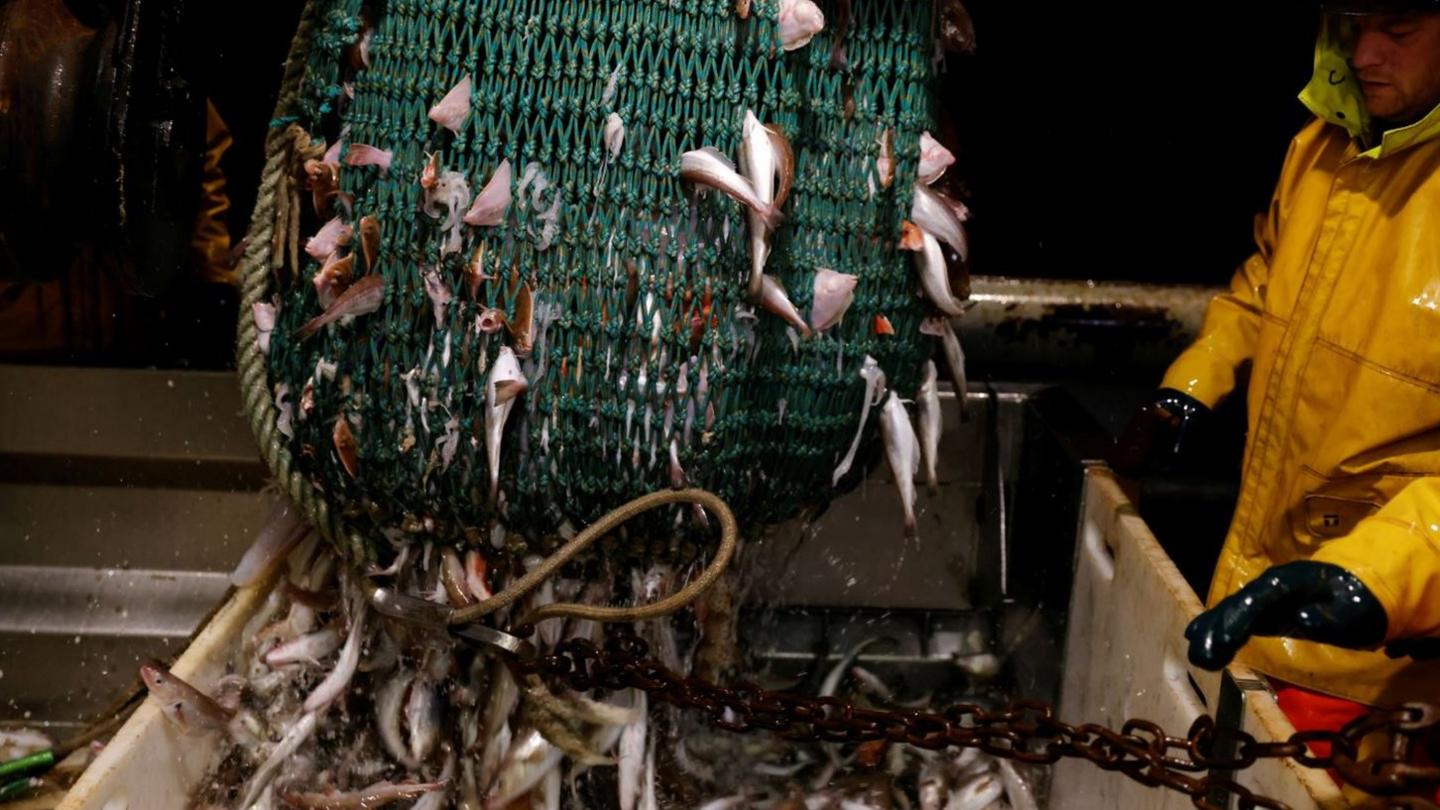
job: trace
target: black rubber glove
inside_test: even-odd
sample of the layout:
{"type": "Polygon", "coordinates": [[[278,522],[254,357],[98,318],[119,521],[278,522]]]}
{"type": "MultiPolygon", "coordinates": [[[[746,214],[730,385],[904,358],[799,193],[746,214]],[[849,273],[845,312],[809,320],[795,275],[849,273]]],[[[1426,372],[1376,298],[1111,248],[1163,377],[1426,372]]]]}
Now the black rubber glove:
{"type": "Polygon", "coordinates": [[[1210,408],[1185,393],[1170,388],[1161,388],[1156,391],[1151,399],[1143,404],[1118,438],[1109,460],[1114,469],[1126,475],[1144,474],[1158,467],[1173,467],[1182,456],[1194,436],[1211,414],[1210,408]]]}
{"type": "Polygon", "coordinates": [[[1306,561],[1296,561],[1268,569],[1257,579],[1194,619],[1185,630],[1191,664],[1214,671],[1226,666],[1252,636],[1284,636],[1354,649],[1371,649],[1383,643],[1389,621],[1383,607],[1366,586],[1351,573],[1335,565],[1306,561]]]}

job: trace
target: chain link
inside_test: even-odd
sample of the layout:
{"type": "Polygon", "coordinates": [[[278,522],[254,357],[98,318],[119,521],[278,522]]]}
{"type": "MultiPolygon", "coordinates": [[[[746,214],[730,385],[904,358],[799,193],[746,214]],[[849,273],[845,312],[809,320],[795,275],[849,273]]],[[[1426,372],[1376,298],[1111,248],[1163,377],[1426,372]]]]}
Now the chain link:
{"type": "Polygon", "coordinates": [[[1292,810],[1282,802],[1256,794],[1221,773],[1245,770],[1264,760],[1291,759],[1308,768],[1330,768],[1350,784],[1385,798],[1368,807],[1402,810],[1440,810],[1432,801],[1400,795],[1440,783],[1440,767],[1411,764],[1411,746],[1440,730],[1440,707],[1419,703],[1371,713],[1336,731],[1299,731],[1283,742],[1262,742],[1244,731],[1219,728],[1210,716],[1200,716],[1184,737],[1170,736],[1153,721],[1130,719],[1118,731],[1098,724],[1071,725],[1060,721],[1046,701],[1017,700],[998,710],[963,702],[938,711],[883,711],[861,708],[834,697],[812,697],[765,690],[748,683],[728,687],[673,673],[648,656],[648,646],[628,628],[609,635],[603,648],[582,638],[561,642],[552,654],[516,663],[523,672],[537,674],[550,683],[575,690],[638,688],[660,702],[699,712],[715,727],[736,733],[767,732],[795,742],[859,743],[880,740],[931,750],[974,747],[990,755],[1033,764],[1052,764],[1064,758],[1081,758],[1104,770],[1118,772],[1142,784],[1186,794],[1200,810],[1292,810]],[[1361,742],[1385,734],[1379,755],[1361,757],[1361,742]],[[1322,757],[1311,752],[1316,744],[1329,744],[1331,753],[1322,757]],[[1233,754],[1220,755],[1229,743],[1233,754]]]}

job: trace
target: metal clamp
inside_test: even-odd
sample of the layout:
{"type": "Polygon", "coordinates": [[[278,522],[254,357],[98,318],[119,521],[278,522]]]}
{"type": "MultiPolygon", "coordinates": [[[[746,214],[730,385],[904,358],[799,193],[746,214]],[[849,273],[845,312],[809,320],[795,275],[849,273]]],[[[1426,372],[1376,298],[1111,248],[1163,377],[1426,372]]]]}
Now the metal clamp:
{"type": "Polygon", "coordinates": [[[524,660],[534,659],[538,652],[530,642],[516,635],[476,623],[461,625],[450,625],[451,608],[400,592],[392,588],[372,584],[366,595],[371,606],[380,614],[399,621],[423,626],[448,633],[479,648],[496,651],[524,660]]]}

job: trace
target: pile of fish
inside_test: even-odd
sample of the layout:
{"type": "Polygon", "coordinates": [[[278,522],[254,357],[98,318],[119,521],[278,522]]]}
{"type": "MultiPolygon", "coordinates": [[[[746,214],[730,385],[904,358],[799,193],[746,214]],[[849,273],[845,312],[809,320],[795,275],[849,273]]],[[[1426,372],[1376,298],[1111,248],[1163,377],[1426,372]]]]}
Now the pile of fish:
{"type": "MultiPolygon", "coordinates": [[[[1030,783],[1012,765],[972,750],[937,752],[888,743],[794,745],[769,736],[732,734],[703,728],[695,716],[650,701],[634,689],[607,694],[553,693],[535,676],[518,675],[500,658],[455,643],[445,632],[388,618],[370,608],[364,585],[377,581],[437,604],[458,607],[490,594],[499,577],[449,549],[425,547],[382,570],[352,574],[283,501],[232,577],[248,587],[277,578],[278,583],[242,632],[225,677],[206,695],[150,661],[139,673],[168,719],[187,735],[220,734],[226,741],[220,763],[194,797],[194,806],[211,810],[408,807],[500,810],[504,808],[608,808],[651,810],[662,807],[858,810],[877,808],[1032,810],[1038,806],[1030,783]]],[[[515,607],[526,611],[559,599],[648,602],[674,592],[686,575],[659,563],[615,594],[602,578],[556,577],[515,607]]],[[[929,697],[902,703],[884,681],[857,663],[871,641],[856,646],[830,668],[814,693],[880,708],[925,709],[929,697]]],[[[674,672],[687,674],[716,639],[702,629],[685,645],[674,621],[663,619],[644,622],[637,629],[657,660],[674,672]]],[[[588,620],[542,621],[534,639],[543,654],[566,637],[602,641],[600,626],[588,620]]],[[[696,616],[697,630],[711,619],[696,616]]]]}

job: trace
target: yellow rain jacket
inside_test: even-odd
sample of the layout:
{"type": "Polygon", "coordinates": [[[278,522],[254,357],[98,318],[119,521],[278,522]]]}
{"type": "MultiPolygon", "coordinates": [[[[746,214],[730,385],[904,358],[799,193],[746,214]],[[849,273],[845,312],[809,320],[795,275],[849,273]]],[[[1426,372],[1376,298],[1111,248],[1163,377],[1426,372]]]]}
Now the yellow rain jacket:
{"type": "MultiPolygon", "coordinates": [[[[1249,425],[1240,497],[1208,596],[1211,606],[1275,565],[1304,558],[1339,565],[1365,582],[1389,615],[1387,640],[1440,635],[1440,107],[1416,123],[1372,139],[1360,92],[1348,66],[1348,33],[1333,19],[1321,34],[1314,79],[1300,97],[1317,117],[1293,139],[1269,213],[1256,219],[1257,252],[1236,273],[1229,292],[1211,301],[1199,339],[1170,367],[1162,383],[1213,406],[1235,388],[1237,366],[1252,361],[1248,403],[1249,425]]],[[[1289,639],[1256,638],[1247,645],[1238,659],[1264,673],[1308,688],[1370,704],[1440,696],[1440,662],[1424,663],[1289,639]]]]}

